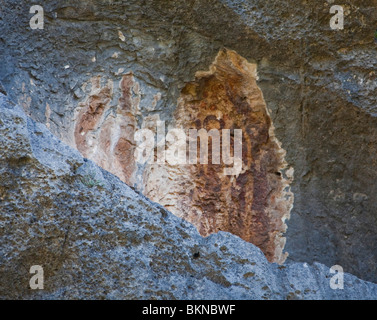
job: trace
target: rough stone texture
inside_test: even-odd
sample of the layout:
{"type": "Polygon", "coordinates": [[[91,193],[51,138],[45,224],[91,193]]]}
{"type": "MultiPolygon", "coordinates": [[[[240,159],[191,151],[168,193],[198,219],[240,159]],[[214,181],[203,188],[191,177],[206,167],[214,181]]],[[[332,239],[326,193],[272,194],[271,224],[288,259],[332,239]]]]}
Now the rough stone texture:
{"type": "MultiPolygon", "coordinates": [[[[0,79],[11,98],[16,101],[36,120],[47,125],[55,135],[74,147],[77,110],[91,96],[91,88],[82,86],[100,75],[102,88],[111,80],[114,90],[109,105],[116,110],[122,91],[117,89],[124,75],[132,71],[135,79],[140,85],[140,115],[135,118],[140,128],[145,118],[158,114],[161,120],[172,121],[178,98],[186,84],[194,80],[196,71],[207,70],[222,47],[231,49],[258,66],[259,84],[275,127],[275,134],[287,153],[285,160],[296,172],[291,186],[295,200],[285,236],[287,240],[285,249],[291,260],[308,262],[319,261],[329,266],[339,264],[349,271],[365,279],[376,281],[377,241],[377,193],[376,186],[377,172],[376,65],[376,47],[374,36],[377,23],[376,0],[345,0],[345,30],[335,32],[329,28],[329,9],[333,1],[265,0],[131,0],[127,1],[73,0],[52,0],[45,3],[46,24],[44,30],[31,30],[29,26],[29,7],[37,2],[22,0],[0,0],[0,48],[1,56],[0,79]]],[[[135,186],[141,190],[142,186],[136,178],[135,186]]]]}
{"type": "Polygon", "coordinates": [[[223,129],[242,129],[242,169],[238,174],[224,175],[224,155],[219,151],[220,164],[214,164],[212,147],[214,139],[209,139],[208,150],[208,164],[200,164],[200,145],[198,140],[197,164],[180,165],[152,164],[145,169],[144,194],[150,199],[163,205],[177,215],[193,223],[204,237],[219,231],[228,231],[257,246],[263,251],[269,261],[283,263],[287,254],[283,254],[285,239],[281,236],[286,230],[285,221],[289,216],[293,201],[293,196],[289,191],[289,180],[283,176],[281,171],[287,168],[284,158],[285,151],[275,137],[273,127],[263,96],[256,83],[256,67],[232,51],[222,49],[208,72],[197,72],[195,81],[186,85],[182,92],[175,115],[175,127],[184,129],[188,137],[190,129],[205,130],[209,133],[212,129],[220,130],[219,139],[223,148],[229,148],[234,152],[234,139],[232,135],[229,147],[224,142],[223,129]]]}
{"type": "Polygon", "coordinates": [[[92,79],[91,88],[92,91],[87,101],[82,104],[76,119],[75,134],[75,138],[76,148],[80,151],[83,156],[92,160],[103,168],[118,176],[123,181],[133,186],[135,180],[136,166],[134,156],[135,143],[134,140],[134,135],[136,128],[136,116],[138,112],[138,106],[140,98],[133,98],[134,91],[139,94],[137,84],[134,83],[132,74],[128,74],[123,76],[120,86],[122,94],[119,103],[116,107],[111,109],[109,104],[113,93],[112,83],[110,82],[104,87],[100,87],[100,78],[92,79]]]}
{"type": "Polygon", "coordinates": [[[115,177],[54,137],[44,125],[35,122],[26,116],[22,109],[0,94],[0,230],[0,299],[377,299],[377,285],[345,273],[343,290],[331,290],[329,283],[331,276],[329,268],[321,264],[296,263],[283,266],[269,263],[258,248],[236,236],[223,232],[202,238],[191,224],[175,216],[159,205],[148,200],[115,177]],[[29,271],[32,265],[43,265],[45,281],[43,290],[30,290],[29,285],[30,276],[29,271]]]}

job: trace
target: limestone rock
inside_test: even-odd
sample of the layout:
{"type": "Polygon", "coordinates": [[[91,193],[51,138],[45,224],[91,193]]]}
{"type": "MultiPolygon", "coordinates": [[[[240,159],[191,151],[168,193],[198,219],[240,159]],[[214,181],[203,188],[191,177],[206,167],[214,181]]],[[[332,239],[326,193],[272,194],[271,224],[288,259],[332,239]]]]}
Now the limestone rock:
{"type": "Polygon", "coordinates": [[[81,156],[79,152],[67,146],[52,135],[44,125],[35,122],[26,116],[22,109],[0,93],[0,298],[5,299],[377,299],[377,285],[359,279],[349,274],[344,274],[344,290],[331,290],[330,285],[331,274],[329,268],[317,263],[311,265],[298,263],[281,266],[269,263],[257,247],[229,233],[221,232],[202,238],[191,224],[172,214],[158,204],[151,202],[112,175],[81,156]],[[40,265],[44,271],[44,290],[30,290],[29,283],[31,276],[29,268],[34,265],[40,265]]]}
{"type": "MultiPolygon", "coordinates": [[[[44,3],[45,23],[43,30],[32,30],[29,25],[31,3],[25,0],[0,0],[0,56],[0,80],[9,97],[16,102],[37,122],[46,124],[56,137],[91,158],[138,190],[144,192],[145,170],[133,163],[128,150],[134,145],[128,134],[137,128],[147,127],[158,118],[171,127],[176,120],[177,102],[180,98],[189,98],[188,85],[194,81],[197,71],[207,71],[223,47],[232,50],[258,68],[258,79],[255,83],[260,89],[274,129],[274,136],[286,153],[284,160],[294,171],[294,179],[290,185],[294,200],[286,232],[277,239],[287,239],[283,254],[273,252],[273,246],[265,245],[272,234],[269,230],[259,244],[270,257],[289,255],[287,260],[312,263],[317,261],[330,266],[337,264],[361,278],[376,282],[377,240],[377,201],[376,182],[377,178],[376,43],[374,38],[377,21],[376,0],[355,0],[344,4],[345,22],[343,30],[331,30],[330,25],[332,1],[266,0],[129,0],[125,1],[81,0],[52,0],[44,3]],[[103,122],[91,127],[83,114],[87,109],[95,119],[103,122]],[[76,137],[82,125],[84,131],[84,135],[76,137]]],[[[202,233],[217,231],[216,221],[206,228],[199,218],[198,226],[202,233]]],[[[90,176],[86,181],[96,185],[97,178],[90,176]]],[[[283,231],[285,227],[281,225],[271,230],[283,231]]],[[[227,223],[219,221],[221,227],[227,223]]]]}
{"type": "Polygon", "coordinates": [[[177,215],[193,223],[204,237],[219,231],[228,231],[259,247],[271,262],[284,262],[287,253],[283,254],[285,239],[282,235],[286,230],[285,220],[289,217],[293,202],[293,195],[289,190],[290,179],[283,177],[282,171],[286,169],[285,151],[275,136],[272,122],[261,92],[256,83],[257,74],[255,65],[249,63],[235,52],[225,49],[220,51],[208,72],[198,72],[194,81],[186,85],[182,92],[175,115],[175,127],[184,128],[188,137],[190,130],[197,130],[200,137],[196,149],[197,138],[193,139],[197,157],[196,164],[178,165],[172,166],[168,164],[152,164],[145,169],[144,194],[150,199],[163,205],[177,215]],[[242,157],[239,172],[224,173],[224,149],[230,148],[233,155],[233,171],[235,170],[235,151],[236,145],[235,130],[242,130],[242,157]],[[225,130],[232,131],[228,147],[225,141],[225,130]],[[200,151],[206,150],[205,165],[200,158],[200,151]],[[200,130],[204,130],[205,137],[200,136],[200,130]],[[222,145],[218,149],[214,148],[215,143],[222,145]],[[207,137],[214,130],[216,136],[207,137]],[[213,157],[215,152],[219,153],[217,160],[213,157]]]}

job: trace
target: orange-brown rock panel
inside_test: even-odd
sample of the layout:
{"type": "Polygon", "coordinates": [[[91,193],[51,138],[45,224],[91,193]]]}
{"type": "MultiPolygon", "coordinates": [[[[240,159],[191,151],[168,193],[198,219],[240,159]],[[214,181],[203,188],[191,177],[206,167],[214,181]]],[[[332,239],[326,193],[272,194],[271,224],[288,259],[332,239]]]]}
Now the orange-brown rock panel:
{"type": "Polygon", "coordinates": [[[139,104],[139,88],[131,73],[123,75],[120,85],[121,97],[117,106],[111,106],[113,94],[113,85],[112,81],[108,81],[106,85],[101,86],[99,77],[93,78],[91,82],[92,87],[91,92],[86,101],[82,104],[76,119],[75,132],[75,140],[77,148],[83,155],[117,176],[126,183],[133,184],[135,177],[136,165],[134,159],[134,155],[135,143],[133,138],[136,127],[136,116],[139,104]]]}
{"type": "MultiPolygon", "coordinates": [[[[229,129],[232,133],[230,141],[232,155],[234,149],[234,129],[242,129],[242,171],[237,175],[224,175],[224,160],[219,164],[212,164],[212,139],[209,138],[208,164],[187,165],[149,164],[144,173],[144,194],[153,200],[160,203],[177,215],[193,223],[203,236],[220,231],[228,231],[258,246],[265,254],[270,261],[282,263],[288,254],[283,252],[285,241],[283,234],[286,230],[285,221],[289,216],[293,201],[293,195],[289,190],[293,169],[286,170],[285,154],[274,134],[274,129],[262,93],[257,84],[256,65],[249,63],[234,51],[221,50],[208,72],[197,72],[195,81],[187,84],[182,91],[174,117],[176,127],[185,129],[188,135],[189,129],[219,129],[221,142],[224,137],[223,129],[229,129]]],[[[197,154],[201,153],[199,143],[197,154]]]]}

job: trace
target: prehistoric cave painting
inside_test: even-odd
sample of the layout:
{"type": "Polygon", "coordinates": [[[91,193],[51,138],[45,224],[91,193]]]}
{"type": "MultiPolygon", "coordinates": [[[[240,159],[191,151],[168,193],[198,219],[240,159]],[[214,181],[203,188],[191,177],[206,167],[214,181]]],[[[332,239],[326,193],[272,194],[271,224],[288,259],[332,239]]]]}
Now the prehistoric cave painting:
{"type": "MultiPolygon", "coordinates": [[[[236,176],[223,175],[224,164],[205,164],[189,165],[149,164],[144,172],[144,194],[151,199],[165,206],[175,214],[193,223],[198,229],[202,236],[207,236],[220,230],[230,232],[257,246],[263,251],[270,262],[283,263],[288,253],[283,253],[285,242],[283,234],[286,230],[285,220],[289,218],[293,202],[293,195],[290,191],[289,185],[293,177],[293,169],[286,170],[285,153],[274,134],[274,128],[261,91],[257,85],[256,65],[249,63],[235,52],[225,49],[220,51],[208,72],[197,72],[195,81],[187,84],[182,91],[174,117],[175,127],[187,130],[204,128],[208,131],[212,129],[242,129],[242,172],[236,176]]],[[[209,159],[211,159],[211,144],[209,144],[209,159]]]]}
{"type": "MultiPolygon", "coordinates": [[[[221,50],[208,71],[197,72],[195,81],[188,83],[182,90],[170,127],[181,128],[188,133],[189,129],[204,129],[208,132],[212,129],[218,129],[220,133],[220,141],[224,142],[222,129],[229,129],[232,134],[230,139],[231,155],[234,151],[235,129],[242,129],[242,170],[236,175],[224,175],[224,168],[229,167],[221,161],[219,165],[211,163],[212,155],[212,139],[209,137],[208,154],[208,164],[186,164],[172,165],[167,162],[147,164],[140,173],[134,157],[136,145],[134,139],[137,128],[136,116],[139,112],[140,89],[131,73],[124,75],[120,83],[121,97],[117,106],[111,106],[113,95],[113,85],[111,81],[101,87],[99,78],[92,78],[92,91],[79,110],[76,118],[75,141],[78,149],[83,155],[114,174],[130,185],[134,185],[137,179],[142,192],[153,201],[160,203],[176,215],[189,221],[195,225],[203,237],[219,231],[230,232],[259,247],[271,262],[283,263],[288,253],[283,253],[285,242],[283,235],[286,230],[285,220],[289,218],[293,202],[293,195],[290,191],[289,186],[293,178],[293,169],[288,169],[284,159],[285,153],[274,134],[274,128],[261,91],[257,85],[256,65],[249,63],[235,52],[228,50],[221,50]]],[[[158,112],[144,117],[141,127],[153,130],[160,118],[158,112]]],[[[200,155],[200,144],[198,140],[198,156],[200,155]]]]}
{"type": "Polygon", "coordinates": [[[123,75],[120,85],[121,97],[117,106],[111,106],[113,94],[113,82],[108,80],[107,84],[101,87],[100,82],[100,78],[96,77],[91,80],[91,92],[86,101],[82,103],[76,118],[75,133],[75,140],[77,148],[83,155],[108,171],[116,175],[123,181],[131,185],[134,183],[136,167],[134,156],[135,143],[133,138],[137,123],[136,118],[140,100],[140,96],[138,83],[134,81],[132,73],[123,75]]]}

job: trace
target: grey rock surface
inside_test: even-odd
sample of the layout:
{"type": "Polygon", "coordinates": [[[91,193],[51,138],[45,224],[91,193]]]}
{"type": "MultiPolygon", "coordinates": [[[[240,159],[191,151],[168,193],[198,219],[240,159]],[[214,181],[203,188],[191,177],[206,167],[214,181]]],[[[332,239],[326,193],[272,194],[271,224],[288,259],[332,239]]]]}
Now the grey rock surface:
{"type": "MultiPolygon", "coordinates": [[[[234,50],[250,61],[258,64],[259,84],[271,113],[277,136],[287,153],[288,164],[295,169],[295,178],[292,185],[295,201],[288,224],[286,249],[292,261],[320,262],[329,266],[338,264],[365,280],[376,281],[377,241],[377,162],[376,73],[377,59],[374,35],[377,24],[376,0],[342,1],[345,8],[345,28],[340,31],[331,30],[329,26],[331,1],[265,0],[107,0],[53,0],[44,2],[45,26],[44,30],[31,30],[29,26],[31,1],[23,0],[0,0],[0,79],[9,96],[37,121],[49,124],[51,132],[71,146],[75,109],[89,94],[81,86],[93,76],[101,76],[102,82],[112,79],[116,86],[120,81],[119,70],[132,71],[141,87],[142,96],[138,121],[151,112],[161,114],[161,119],[169,121],[176,106],[177,97],[185,83],[192,80],[196,71],[207,70],[220,48],[225,47],[234,50]],[[160,92],[162,98],[151,111],[152,97],[160,92]]],[[[118,90],[113,97],[114,106],[120,95],[118,90]]]]}
{"type": "Polygon", "coordinates": [[[377,285],[361,280],[350,274],[344,274],[344,289],[332,290],[330,284],[331,274],[329,268],[321,264],[294,263],[283,266],[268,263],[261,251],[257,247],[223,231],[203,239],[193,226],[172,214],[157,204],[151,202],[115,177],[82,157],[79,153],[54,137],[44,125],[35,122],[25,115],[24,110],[0,93],[0,299],[377,299],[377,285]],[[44,290],[31,290],[29,286],[30,275],[29,270],[34,264],[44,267],[44,290]]]}

